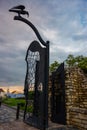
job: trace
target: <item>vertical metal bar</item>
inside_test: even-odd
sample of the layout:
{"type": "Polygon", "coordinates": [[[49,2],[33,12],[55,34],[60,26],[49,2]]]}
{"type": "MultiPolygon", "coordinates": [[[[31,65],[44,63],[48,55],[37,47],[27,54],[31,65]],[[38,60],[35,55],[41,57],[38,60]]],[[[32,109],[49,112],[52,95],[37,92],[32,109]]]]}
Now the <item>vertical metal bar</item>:
{"type": "Polygon", "coordinates": [[[19,102],[17,105],[17,111],[16,116],[16,120],[20,119],[19,118],[20,106],[19,102]]]}
{"type": "Polygon", "coordinates": [[[1,106],[1,100],[0,102],[0,108],[1,106]]]}
{"type": "Polygon", "coordinates": [[[27,109],[28,100],[26,100],[26,102],[24,112],[23,120],[25,120],[26,113],[27,109]]]}
{"type": "Polygon", "coordinates": [[[47,41],[46,44],[46,55],[45,53],[46,58],[45,61],[46,59],[45,66],[45,84],[44,97],[44,128],[42,129],[46,130],[44,129],[48,128],[48,88],[49,74],[49,41],[47,41]]]}
{"type": "Polygon", "coordinates": [[[55,78],[55,73],[53,71],[52,76],[52,84],[51,88],[52,86],[51,91],[52,95],[51,100],[51,121],[53,121],[54,115],[54,111],[55,107],[54,102],[54,98],[55,90],[54,92],[55,88],[54,81],[55,80],[54,76],[55,78]]]}

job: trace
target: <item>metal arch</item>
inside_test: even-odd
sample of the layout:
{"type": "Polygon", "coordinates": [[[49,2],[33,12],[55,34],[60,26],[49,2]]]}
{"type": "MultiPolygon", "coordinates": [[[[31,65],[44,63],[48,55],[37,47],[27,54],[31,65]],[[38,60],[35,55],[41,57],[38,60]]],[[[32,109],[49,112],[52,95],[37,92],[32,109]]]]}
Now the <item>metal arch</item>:
{"type": "Polygon", "coordinates": [[[47,44],[45,44],[50,42],[48,41],[45,43],[37,29],[30,21],[20,16],[16,16],[15,15],[14,20],[18,20],[23,22],[27,24],[32,28],[40,42],[45,46],[47,46],[47,44]]]}

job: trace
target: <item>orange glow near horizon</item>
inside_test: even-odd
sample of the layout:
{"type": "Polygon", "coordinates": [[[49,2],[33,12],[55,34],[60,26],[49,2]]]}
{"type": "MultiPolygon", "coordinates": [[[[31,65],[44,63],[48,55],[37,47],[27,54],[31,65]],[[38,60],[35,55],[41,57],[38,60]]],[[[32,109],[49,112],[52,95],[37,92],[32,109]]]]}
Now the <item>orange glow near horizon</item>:
{"type": "Polygon", "coordinates": [[[9,92],[16,91],[23,92],[24,88],[24,86],[0,86],[0,88],[2,88],[6,93],[9,88],[9,92]]]}

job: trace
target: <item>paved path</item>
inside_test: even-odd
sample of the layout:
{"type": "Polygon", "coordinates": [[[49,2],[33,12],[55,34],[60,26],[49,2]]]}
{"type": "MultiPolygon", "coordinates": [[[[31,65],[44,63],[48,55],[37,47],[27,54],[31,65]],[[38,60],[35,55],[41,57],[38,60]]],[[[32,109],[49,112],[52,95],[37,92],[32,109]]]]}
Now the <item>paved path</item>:
{"type": "MultiPolygon", "coordinates": [[[[16,120],[16,109],[13,109],[5,105],[2,105],[0,108],[0,130],[39,130],[37,128],[30,126],[23,122],[23,115],[22,113],[20,117],[19,115],[19,120],[16,120]]],[[[57,124],[50,122],[49,121],[49,126],[48,130],[76,130],[78,129],[68,128],[66,126],[57,124]]]]}
{"type": "Polygon", "coordinates": [[[19,120],[16,120],[16,110],[6,106],[7,105],[2,105],[0,108],[0,130],[39,130],[35,128],[30,126],[23,122],[23,116],[19,116],[19,120]]]}
{"type": "Polygon", "coordinates": [[[4,105],[3,104],[0,108],[0,124],[3,123],[14,121],[16,118],[16,110],[11,108],[4,105]]]}

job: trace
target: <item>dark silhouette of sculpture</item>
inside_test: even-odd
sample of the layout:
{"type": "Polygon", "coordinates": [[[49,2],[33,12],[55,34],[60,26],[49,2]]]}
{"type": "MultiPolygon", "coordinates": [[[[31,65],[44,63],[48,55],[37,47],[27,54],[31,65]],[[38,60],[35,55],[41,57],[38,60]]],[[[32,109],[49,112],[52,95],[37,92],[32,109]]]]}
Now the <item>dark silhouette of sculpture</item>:
{"type": "Polygon", "coordinates": [[[22,11],[26,8],[25,7],[24,5],[19,5],[12,8],[13,9],[21,9],[22,11]]]}
{"type": "Polygon", "coordinates": [[[16,6],[10,9],[9,11],[12,12],[18,13],[18,16],[22,15],[26,15],[25,14],[29,17],[29,15],[28,11],[24,10],[25,8],[25,6],[21,5],[17,6],[16,6]]]}

